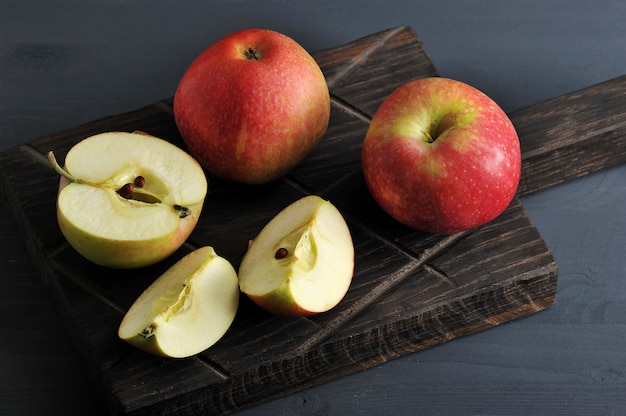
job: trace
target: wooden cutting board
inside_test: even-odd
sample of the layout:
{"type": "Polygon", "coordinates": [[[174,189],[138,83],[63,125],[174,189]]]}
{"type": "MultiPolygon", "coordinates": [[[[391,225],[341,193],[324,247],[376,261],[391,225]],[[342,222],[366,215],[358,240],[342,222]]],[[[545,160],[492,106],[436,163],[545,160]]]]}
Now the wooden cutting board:
{"type": "MultiPolygon", "coordinates": [[[[384,98],[396,87],[414,78],[439,75],[412,29],[400,26],[314,55],[326,75],[332,96],[331,122],[325,138],[310,156],[284,179],[271,184],[254,187],[227,184],[209,176],[210,191],[199,225],[187,243],[167,261],[141,270],[119,271],[98,267],[84,260],[65,242],[56,223],[55,206],[58,178],[45,160],[45,153],[53,149],[61,162],[71,146],[89,135],[109,130],[143,130],[184,147],[173,121],[171,99],[125,114],[99,120],[24,144],[0,153],[1,196],[19,226],[32,259],[52,297],[78,353],[112,414],[225,414],[334,379],[409,353],[539,311],[555,303],[558,266],[517,198],[499,218],[477,230],[449,236],[423,234],[399,225],[377,207],[365,188],[360,169],[360,149],[370,118],[384,98]],[[353,283],[344,301],[330,312],[309,318],[283,319],[263,312],[243,297],[236,319],[226,336],[209,350],[188,359],[163,359],[136,350],[117,339],[117,328],[127,308],[152,281],[187,252],[203,245],[211,245],[237,267],[248,243],[275,214],[291,202],[312,192],[331,200],[346,217],[356,246],[356,265],[353,283]]],[[[521,137],[524,162],[519,194],[529,193],[596,170],[626,161],[626,99],[626,78],[622,77],[510,114],[521,137]]]]}

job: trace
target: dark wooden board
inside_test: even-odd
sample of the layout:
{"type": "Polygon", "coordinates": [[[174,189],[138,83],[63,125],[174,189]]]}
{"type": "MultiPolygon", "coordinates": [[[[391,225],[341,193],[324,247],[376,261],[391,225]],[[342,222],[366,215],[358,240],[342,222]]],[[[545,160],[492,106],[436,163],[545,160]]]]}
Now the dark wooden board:
{"type": "Polygon", "coordinates": [[[526,194],[612,166],[626,162],[626,74],[614,79],[519,110],[509,114],[521,139],[523,158],[522,176],[517,194],[526,194]]]}
{"type": "MultiPolygon", "coordinates": [[[[112,414],[224,414],[334,379],[412,352],[542,310],[556,301],[557,265],[517,198],[498,219],[471,232],[447,236],[422,234],[397,224],[379,209],[366,191],[360,169],[360,148],[369,120],[382,100],[398,86],[414,78],[439,75],[411,28],[402,27],[375,34],[340,47],[313,54],[327,76],[332,98],[331,126],[322,142],[308,158],[287,177],[272,184],[254,187],[226,184],[210,176],[210,192],[200,222],[188,242],[167,261],[138,271],[116,271],[98,267],[81,258],[64,240],[56,224],[55,201],[58,179],[43,155],[53,149],[61,161],[72,145],[91,134],[113,130],[143,130],[184,147],[172,120],[171,98],[132,112],[99,120],[29,142],[0,153],[1,196],[21,231],[28,250],[48,289],[77,351],[112,414]],[[163,271],[190,250],[202,245],[211,245],[237,267],[248,243],[268,220],[290,202],[308,193],[317,193],[333,201],[346,216],[356,247],[356,268],[352,286],[342,304],[328,313],[301,319],[279,319],[260,310],[244,297],[233,326],[222,340],[206,351],[188,359],[164,359],[139,352],[117,339],[116,332],[123,315],[135,298],[163,271]]],[[[623,143],[624,79],[619,79],[551,101],[512,114],[524,148],[524,180],[519,193],[531,192],[570,178],[626,160],[623,144],[615,153],[615,143],[623,143]],[[582,107],[594,117],[569,117],[566,129],[561,128],[564,117],[549,117],[550,113],[570,114],[582,107]],[[592,163],[580,155],[591,145],[595,150],[592,163]],[[571,154],[578,158],[575,168],[562,158],[571,154]],[[606,115],[609,122],[597,122],[606,115]],[[607,136],[612,147],[603,144],[607,136]],[[584,137],[574,134],[584,129],[584,137]]]]}

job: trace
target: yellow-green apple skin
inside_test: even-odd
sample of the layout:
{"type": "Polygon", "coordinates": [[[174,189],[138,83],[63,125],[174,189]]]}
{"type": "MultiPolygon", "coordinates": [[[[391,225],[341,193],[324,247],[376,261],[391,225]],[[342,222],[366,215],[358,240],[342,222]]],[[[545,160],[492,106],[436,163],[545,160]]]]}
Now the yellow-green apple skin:
{"type": "Polygon", "coordinates": [[[175,121],[181,135],[192,153],[209,172],[229,181],[251,184],[261,184],[276,180],[291,170],[307,156],[323,136],[328,126],[330,115],[330,95],[324,75],[316,62],[304,48],[291,38],[281,33],[264,29],[246,29],[231,34],[213,43],[194,60],[181,78],[174,97],[174,109],[175,121]]]}
{"type": "Polygon", "coordinates": [[[181,246],[195,228],[201,213],[208,186],[203,169],[192,156],[169,142],[143,133],[107,132],[86,138],[70,149],[66,157],[64,171],[79,180],[73,182],[61,176],[57,201],[57,219],[61,231],[71,246],[80,254],[96,264],[113,268],[138,268],[153,264],[169,256],[181,246]],[[141,175],[145,180],[144,188],[136,190],[159,199],[146,202],[121,196],[118,191],[123,186],[141,175]]]}
{"type": "Polygon", "coordinates": [[[332,309],[343,299],[349,288],[354,270],[354,246],[349,229],[342,215],[334,205],[318,196],[310,195],[297,200],[285,208],[269,221],[256,238],[252,240],[241,262],[239,269],[239,284],[242,292],[263,309],[280,316],[291,317],[298,317],[316,314],[332,309]]]}
{"type": "Polygon", "coordinates": [[[516,193],[521,173],[521,155],[519,139],[512,123],[504,111],[489,97],[474,87],[452,79],[433,77],[415,80],[402,85],[388,96],[375,113],[365,138],[362,150],[362,168],[367,187],[377,204],[394,218],[405,225],[424,232],[449,234],[472,229],[493,220],[505,210],[516,193]]]}
{"type": "Polygon", "coordinates": [[[160,356],[179,358],[191,356],[201,352],[215,344],[227,331],[235,318],[239,302],[240,293],[236,271],[228,261],[217,254],[211,246],[205,246],[186,255],[158,278],[142,293],[128,310],[119,327],[118,336],[123,340],[143,351],[160,356]]]}

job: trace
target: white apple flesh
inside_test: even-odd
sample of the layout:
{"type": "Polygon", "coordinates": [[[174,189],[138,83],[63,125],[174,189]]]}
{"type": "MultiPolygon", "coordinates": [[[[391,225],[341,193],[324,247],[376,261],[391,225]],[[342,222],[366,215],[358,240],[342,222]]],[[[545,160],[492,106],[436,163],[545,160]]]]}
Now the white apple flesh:
{"type": "Polygon", "coordinates": [[[239,282],[241,291],[262,308],[277,315],[295,317],[316,314],[330,310],[340,302],[348,291],[354,271],[354,247],[349,229],[339,210],[329,202],[314,194],[297,200],[277,214],[261,231],[251,243],[240,265],[239,272],[239,282]]]}
{"type": "Polygon", "coordinates": [[[185,256],[164,273],[141,294],[129,309],[121,322],[118,332],[119,337],[137,348],[155,355],[179,358],[191,356],[203,351],[215,344],[227,331],[234,319],[238,308],[240,294],[236,271],[227,260],[217,255],[212,247],[207,246],[198,249],[185,256]]]}
{"type": "Polygon", "coordinates": [[[203,170],[192,156],[169,142],[143,133],[109,132],[89,137],[76,144],[66,155],[64,171],[59,167],[50,152],[49,156],[62,176],[57,199],[57,217],[60,229],[71,246],[84,257],[99,265],[115,268],[132,268],[143,267],[157,262],[167,257],[180,247],[196,226],[207,191],[207,181],[203,170]]]}

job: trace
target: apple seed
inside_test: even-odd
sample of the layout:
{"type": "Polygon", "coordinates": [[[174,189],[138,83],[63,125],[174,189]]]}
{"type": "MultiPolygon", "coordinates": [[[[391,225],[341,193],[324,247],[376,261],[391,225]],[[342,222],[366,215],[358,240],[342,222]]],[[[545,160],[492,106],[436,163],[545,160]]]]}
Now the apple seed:
{"type": "Polygon", "coordinates": [[[121,187],[121,188],[117,190],[117,193],[122,197],[126,199],[131,199],[133,195],[134,185],[131,183],[126,183],[126,184],[121,187]]]}
{"type": "Polygon", "coordinates": [[[282,247],[278,249],[275,254],[275,259],[282,259],[286,257],[289,253],[287,249],[283,247],[282,247]]]}
{"type": "Polygon", "coordinates": [[[135,178],[134,183],[135,186],[141,188],[145,186],[145,179],[144,177],[140,175],[135,178]]]}

